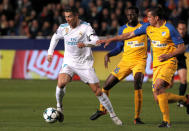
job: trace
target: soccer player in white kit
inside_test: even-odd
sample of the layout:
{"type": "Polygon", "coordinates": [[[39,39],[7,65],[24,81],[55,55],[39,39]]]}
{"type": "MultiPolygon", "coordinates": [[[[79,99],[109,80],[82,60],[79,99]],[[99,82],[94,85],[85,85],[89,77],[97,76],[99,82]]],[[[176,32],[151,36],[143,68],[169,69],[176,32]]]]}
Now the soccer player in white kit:
{"type": "Polygon", "coordinates": [[[109,113],[111,118],[116,125],[122,125],[122,121],[117,117],[114,111],[111,103],[109,99],[106,95],[106,94],[102,92],[100,87],[99,85],[99,81],[94,70],[93,65],[93,61],[94,63],[91,47],[96,45],[96,41],[99,40],[89,23],[82,21],[78,18],[78,14],[77,10],[73,8],[68,7],[64,10],[65,18],[67,22],[66,24],[61,24],[54,35],[52,36],[49,49],[48,50],[48,55],[47,59],[50,63],[51,62],[53,58],[53,53],[56,46],[59,40],[60,39],[64,39],[64,58],[63,62],[62,67],[59,73],[57,87],[56,86],[56,91],[57,109],[60,115],[59,119],[58,117],[59,122],[63,122],[64,117],[63,112],[63,107],[62,103],[63,101],[63,97],[65,94],[65,86],[71,81],[73,74],[77,74],[84,83],[87,83],[94,93],[99,100],[102,105],[106,108],[109,113]],[[80,48],[79,44],[83,44],[86,46],[82,48],[80,48]]]}

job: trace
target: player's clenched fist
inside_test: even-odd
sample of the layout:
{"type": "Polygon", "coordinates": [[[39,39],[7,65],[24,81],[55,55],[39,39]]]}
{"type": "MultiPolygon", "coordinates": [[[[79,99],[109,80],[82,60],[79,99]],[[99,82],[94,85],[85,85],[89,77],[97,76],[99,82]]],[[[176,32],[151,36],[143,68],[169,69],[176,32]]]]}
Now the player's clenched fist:
{"type": "Polygon", "coordinates": [[[48,55],[47,58],[48,62],[51,62],[53,57],[52,55],[48,55]]]}

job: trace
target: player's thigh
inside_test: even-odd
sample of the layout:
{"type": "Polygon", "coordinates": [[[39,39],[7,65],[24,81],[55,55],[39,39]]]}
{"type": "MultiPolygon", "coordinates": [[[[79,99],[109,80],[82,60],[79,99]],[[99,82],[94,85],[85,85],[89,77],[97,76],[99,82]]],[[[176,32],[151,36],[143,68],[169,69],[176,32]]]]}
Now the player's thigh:
{"type": "Polygon", "coordinates": [[[166,81],[162,79],[158,78],[155,82],[154,86],[154,90],[155,94],[159,95],[160,94],[164,93],[166,88],[169,86],[169,83],[166,81]]]}
{"type": "Polygon", "coordinates": [[[64,65],[61,69],[59,73],[58,80],[58,85],[60,86],[64,86],[71,81],[72,77],[74,73],[73,69],[67,65],[65,67],[64,65]]]}
{"type": "Polygon", "coordinates": [[[118,80],[122,80],[123,79],[127,76],[132,73],[130,63],[125,62],[121,61],[112,72],[111,72],[113,76],[115,76],[118,80]]]}
{"type": "Polygon", "coordinates": [[[71,81],[72,77],[68,74],[64,73],[59,73],[58,80],[58,85],[64,86],[71,81]]]}
{"type": "Polygon", "coordinates": [[[187,77],[187,69],[183,68],[178,70],[178,74],[180,78],[181,83],[186,83],[187,77]]]}
{"type": "Polygon", "coordinates": [[[99,83],[99,80],[95,72],[94,68],[91,68],[87,69],[74,69],[75,73],[80,77],[81,81],[83,81],[85,83],[92,84],[99,83]]]}

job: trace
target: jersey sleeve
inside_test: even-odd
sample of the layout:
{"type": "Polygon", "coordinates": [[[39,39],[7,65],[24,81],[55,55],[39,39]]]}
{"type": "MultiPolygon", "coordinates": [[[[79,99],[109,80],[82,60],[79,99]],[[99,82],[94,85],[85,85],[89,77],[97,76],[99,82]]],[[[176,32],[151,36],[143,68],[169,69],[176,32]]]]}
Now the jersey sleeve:
{"type": "Polygon", "coordinates": [[[115,48],[108,53],[108,55],[109,57],[118,55],[123,49],[124,44],[122,43],[124,42],[117,42],[116,44],[116,48],[115,48]]]}
{"type": "Polygon", "coordinates": [[[96,46],[96,41],[100,39],[99,38],[96,34],[93,28],[92,28],[89,24],[86,30],[86,39],[84,43],[86,44],[84,45],[90,46],[91,45],[96,46]]]}
{"type": "Polygon", "coordinates": [[[146,31],[147,27],[151,24],[147,23],[144,23],[143,25],[135,30],[134,33],[136,36],[144,34],[146,34],[146,31]]]}
{"type": "Polygon", "coordinates": [[[57,46],[59,40],[63,38],[63,34],[62,36],[63,30],[62,28],[61,25],[53,35],[51,39],[50,44],[48,51],[48,55],[53,55],[55,47],[57,46]]]}
{"type": "Polygon", "coordinates": [[[168,27],[170,34],[170,36],[174,44],[176,45],[184,43],[184,42],[182,38],[176,29],[173,25],[167,23],[166,26],[168,27]]]}
{"type": "MultiPolygon", "coordinates": [[[[108,55],[109,57],[118,55],[123,49],[124,43],[123,41],[119,41],[117,42],[116,43],[116,48],[115,48],[108,53],[108,55]]],[[[126,26],[122,26],[119,30],[118,35],[121,35],[122,34],[125,27],[126,26]]]]}

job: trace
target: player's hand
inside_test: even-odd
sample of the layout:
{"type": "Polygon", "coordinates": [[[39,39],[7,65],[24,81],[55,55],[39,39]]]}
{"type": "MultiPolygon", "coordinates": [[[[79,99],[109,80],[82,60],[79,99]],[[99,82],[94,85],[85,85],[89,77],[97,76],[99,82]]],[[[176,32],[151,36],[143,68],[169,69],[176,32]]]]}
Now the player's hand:
{"type": "Polygon", "coordinates": [[[52,62],[53,55],[52,57],[52,55],[48,55],[47,58],[48,62],[52,62]]]}
{"type": "Polygon", "coordinates": [[[86,46],[85,45],[84,43],[78,43],[77,46],[78,48],[82,48],[86,46]]]}
{"type": "Polygon", "coordinates": [[[163,55],[159,56],[159,61],[162,62],[167,60],[172,57],[171,56],[170,54],[161,54],[163,55]]]}
{"type": "Polygon", "coordinates": [[[111,42],[112,41],[107,39],[105,42],[104,48],[106,48],[111,42]]]}
{"type": "Polygon", "coordinates": [[[105,43],[106,40],[97,40],[96,43],[96,45],[100,45],[104,43],[105,43]]]}
{"type": "Polygon", "coordinates": [[[104,64],[105,68],[108,68],[108,62],[110,62],[110,59],[107,53],[104,58],[104,64]]]}

